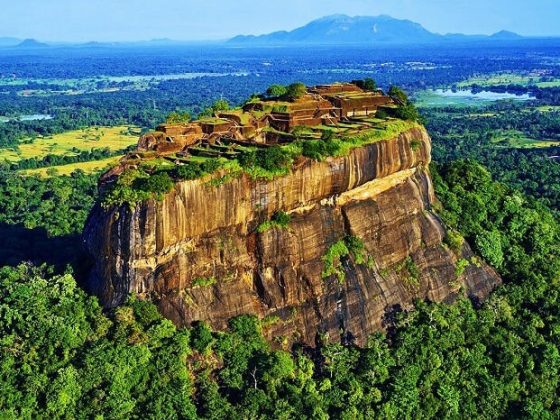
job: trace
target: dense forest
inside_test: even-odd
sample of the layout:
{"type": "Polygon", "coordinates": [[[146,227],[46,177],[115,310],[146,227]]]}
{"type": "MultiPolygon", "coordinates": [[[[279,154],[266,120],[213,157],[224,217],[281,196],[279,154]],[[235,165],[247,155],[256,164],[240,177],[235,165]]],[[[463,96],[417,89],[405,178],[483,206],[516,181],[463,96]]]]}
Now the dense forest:
{"type": "Polygon", "coordinates": [[[518,104],[505,102],[488,106],[482,109],[453,107],[425,109],[423,113],[428,122],[427,127],[434,141],[433,159],[438,162],[447,162],[459,159],[469,158],[477,160],[487,166],[496,179],[530,195],[539,198],[553,210],[560,209],[560,166],[556,161],[560,153],[560,146],[540,147],[538,139],[553,141],[560,141],[560,110],[543,112],[526,104],[518,104]]]}
{"type": "Polygon", "coordinates": [[[55,275],[46,268],[35,268],[26,264],[0,270],[0,285],[5,292],[0,299],[1,363],[0,411],[4,417],[92,417],[102,414],[108,417],[259,418],[399,418],[422,417],[516,418],[520,417],[555,418],[560,415],[558,403],[560,359],[560,314],[557,303],[560,281],[559,225],[548,209],[532,199],[493,181],[485,168],[472,161],[456,161],[434,171],[437,192],[442,202],[441,214],[453,231],[450,247],[464,236],[504,277],[506,284],[479,307],[465,298],[454,305],[418,303],[414,312],[400,314],[386,334],[373,335],[364,349],[327,343],[314,350],[296,347],[291,353],[272,349],[262,336],[267,323],[248,316],[232,319],[228,333],[216,333],[203,324],[181,331],[160,317],[154,305],[133,300],[110,313],[103,313],[96,299],[81,291],[70,273],[55,275]]]}
{"type": "MultiPolygon", "coordinates": [[[[443,107],[422,109],[434,145],[432,173],[439,202],[436,210],[449,229],[445,245],[455,251],[467,240],[477,254],[501,273],[505,283],[483,303],[464,298],[452,305],[417,302],[414,312],[399,312],[387,331],[371,336],[365,348],[323,342],[316,348],[274,349],[263,337],[270,321],[244,316],[230,320],[228,332],[215,332],[202,322],[182,330],[160,316],[154,305],[131,298],[127,304],[109,312],[79,287],[88,264],[82,253],[80,233],[97,196],[97,175],[76,171],[71,176],[25,177],[17,170],[104,158],[116,154],[102,149],[73,155],[23,159],[17,164],[0,164],[0,377],[0,418],[9,418],[317,418],[531,418],[560,418],[560,310],[557,303],[560,292],[560,171],[558,146],[534,147],[541,141],[560,141],[560,111],[538,109],[543,105],[559,105],[558,89],[511,85],[484,89],[534,94],[535,99],[526,103],[499,102],[483,107],[443,107]]],[[[550,77],[559,77],[558,67],[544,59],[558,53],[558,46],[529,46],[516,50],[412,50],[380,51],[373,56],[358,50],[319,51],[320,61],[304,50],[202,51],[196,48],[144,51],[94,48],[69,54],[59,49],[37,56],[5,53],[0,62],[0,109],[7,118],[36,113],[55,116],[50,120],[0,122],[0,147],[17,147],[18,142],[87,126],[132,124],[150,130],[172,112],[199,114],[223,96],[233,105],[274,83],[289,83],[299,79],[309,84],[374,76],[382,88],[397,82],[411,91],[452,85],[478,74],[515,70],[524,73],[540,67],[550,77]],[[183,72],[200,74],[195,78],[159,80],[157,75],[183,72]],[[99,74],[132,79],[99,78],[99,74]]],[[[211,169],[192,165],[175,175],[189,180],[211,169]]],[[[304,152],[311,156],[330,154],[309,144],[304,152]]],[[[245,156],[248,166],[269,156],[245,156]]]]}

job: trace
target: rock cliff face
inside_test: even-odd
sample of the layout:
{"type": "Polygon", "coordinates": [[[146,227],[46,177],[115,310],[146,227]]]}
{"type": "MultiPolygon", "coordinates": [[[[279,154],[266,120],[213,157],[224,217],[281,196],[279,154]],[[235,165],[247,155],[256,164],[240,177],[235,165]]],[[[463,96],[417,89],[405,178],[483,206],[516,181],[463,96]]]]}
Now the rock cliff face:
{"type": "Polygon", "coordinates": [[[225,328],[230,318],[242,314],[254,314],[267,319],[269,337],[314,345],[318,333],[326,333],[333,340],[343,337],[362,345],[369,334],[384,327],[395,307],[408,308],[417,298],[451,302],[463,290],[471,296],[483,299],[501,281],[496,273],[484,264],[472,263],[462,272],[456,268],[474,255],[466,243],[460,252],[454,252],[443,245],[445,230],[432,208],[435,198],[427,166],[430,160],[430,140],[424,128],[414,128],[393,139],[354,149],[348,156],[317,162],[303,158],[296,162],[290,175],[269,181],[254,180],[245,175],[219,183],[209,183],[208,179],[180,182],[162,201],[148,200],[131,209],[127,206],[107,210],[97,207],[91,215],[84,234],[86,245],[95,262],[88,284],[107,306],[119,305],[131,293],[155,301],[163,315],[182,326],[197,320],[207,321],[218,329],[225,328]],[[357,238],[364,243],[369,262],[358,264],[354,255],[341,258],[341,269],[346,273],[342,282],[335,276],[322,278],[325,255],[333,244],[349,236],[357,238]],[[259,234],[256,227],[279,210],[290,214],[291,220],[287,228],[276,227],[259,234]]]}

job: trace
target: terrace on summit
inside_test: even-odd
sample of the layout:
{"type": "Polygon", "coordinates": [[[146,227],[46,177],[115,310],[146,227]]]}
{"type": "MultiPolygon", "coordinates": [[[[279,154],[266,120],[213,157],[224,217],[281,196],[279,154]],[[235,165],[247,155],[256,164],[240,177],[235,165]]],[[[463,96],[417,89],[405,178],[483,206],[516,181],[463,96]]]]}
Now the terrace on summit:
{"type": "Polygon", "coordinates": [[[177,165],[181,165],[194,158],[235,158],[241,153],[250,149],[265,148],[304,139],[320,139],[326,130],[339,135],[353,135],[376,127],[379,122],[374,119],[379,109],[390,115],[395,108],[395,101],[380,90],[374,89],[366,90],[353,83],[337,83],[329,85],[321,85],[308,88],[300,84],[300,92],[297,97],[264,95],[250,99],[245,105],[240,108],[216,112],[212,115],[191,122],[162,124],[154,131],[146,134],[140,138],[137,149],[123,158],[119,166],[108,172],[103,179],[122,173],[128,166],[134,166],[140,161],[158,159],[177,165]]]}
{"type": "Polygon", "coordinates": [[[191,148],[210,146],[224,142],[242,142],[251,144],[266,145],[289,142],[296,127],[330,127],[335,128],[342,123],[353,123],[358,129],[363,122],[360,118],[374,116],[379,108],[393,105],[393,100],[381,91],[367,91],[351,83],[338,83],[330,85],[322,85],[308,88],[302,96],[294,100],[261,98],[251,100],[239,109],[217,112],[214,116],[182,124],[162,124],[154,131],[141,138],[138,147],[139,152],[153,151],[162,156],[178,153],[187,154],[191,148]]]}

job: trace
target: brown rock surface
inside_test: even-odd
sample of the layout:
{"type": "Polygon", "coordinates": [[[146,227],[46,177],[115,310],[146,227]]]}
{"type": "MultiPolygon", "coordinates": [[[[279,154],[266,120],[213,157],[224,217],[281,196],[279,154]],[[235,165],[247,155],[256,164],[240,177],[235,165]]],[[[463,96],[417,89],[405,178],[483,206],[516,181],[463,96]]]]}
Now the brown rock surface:
{"type": "Polygon", "coordinates": [[[470,295],[483,299],[501,280],[488,266],[471,264],[458,279],[455,270],[458,259],[473,257],[467,244],[458,257],[442,243],[446,231],[431,207],[435,199],[427,166],[430,160],[430,139],[424,129],[416,128],[403,133],[396,138],[355,149],[347,156],[319,162],[304,160],[294,167],[290,175],[269,181],[254,180],[244,175],[217,186],[209,184],[207,179],[182,182],[160,202],[149,200],[131,209],[126,206],[106,210],[96,207],[83,235],[95,263],[90,278],[90,287],[108,307],[119,304],[131,293],[153,300],[164,315],[180,325],[187,325],[196,320],[207,320],[217,329],[225,328],[229,318],[242,314],[253,314],[275,320],[267,330],[270,337],[286,337],[289,342],[298,340],[313,346],[318,333],[327,333],[334,340],[342,335],[362,345],[369,334],[384,327],[384,322],[395,307],[409,308],[416,298],[451,302],[462,288],[470,295]],[[352,257],[341,259],[346,281],[340,283],[335,276],[322,279],[323,257],[331,245],[349,235],[362,239],[371,263],[358,265],[352,257]],[[292,215],[288,229],[275,228],[257,234],[256,227],[280,209],[292,215]],[[412,280],[405,261],[417,268],[418,275],[412,280]],[[201,278],[216,278],[214,284],[198,286],[201,278]],[[421,142],[421,147],[411,147],[411,141],[421,142]]]}

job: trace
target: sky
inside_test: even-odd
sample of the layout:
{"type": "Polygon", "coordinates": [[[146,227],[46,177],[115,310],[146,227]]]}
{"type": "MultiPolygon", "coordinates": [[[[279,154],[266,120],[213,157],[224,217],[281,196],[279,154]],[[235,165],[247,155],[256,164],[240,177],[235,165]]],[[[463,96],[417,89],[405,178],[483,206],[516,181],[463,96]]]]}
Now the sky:
{"type": "Polygon", "coordinates": [[[490,34],[504,29],[530,36],[541,36],[560,35],[560,0],[315,0],[283,0],[279,1],[261,0],[0,0],[0,37],[34,38],[44,41],[86,42],[91,41],[133,41],[166,38],[178,40],[203,40],[226,39],[239,34],[260,34],[280,30],[290,30],[303,25],[314,19],[332,14],[365,15],[373,16],[383,14],[418,22],[431,31],[441,33],[490,34]]]}

